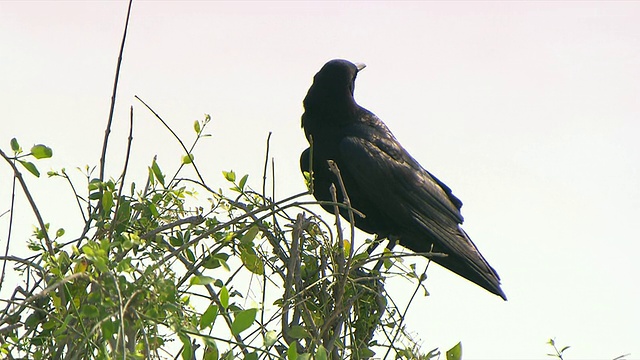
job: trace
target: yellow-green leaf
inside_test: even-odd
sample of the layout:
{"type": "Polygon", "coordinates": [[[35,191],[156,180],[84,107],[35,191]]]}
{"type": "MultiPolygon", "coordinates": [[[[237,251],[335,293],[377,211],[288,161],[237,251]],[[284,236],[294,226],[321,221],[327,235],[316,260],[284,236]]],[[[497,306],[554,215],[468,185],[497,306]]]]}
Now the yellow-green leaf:
{"type": "Polygon", "coordinates": [[[297,343],[298,342],[294,341],[289,344],[289,347],[287,351],[287,360],[297,360],[298,356],[297,349],[297,343]]]}
{"type": "Polygon", "coordinates": [[[446,360],[461,360],[462,358],[462,346],[460,341],[458,344],[457,344],[446,352],[446,360]]]}
{"type": "Polygon", "coordinates": [[[276,331],[272,330],[269,330],[265,335],[264,344],[267,348],[272,346],[277,340],[277,335],[276,331]]]}
{"type": "Polygon", "coordinates": [[[52,149],[44,145],[40,144],[38,145],[34,145],[31,149],[31,154],[37,159],[48,158],[52,157],[52,149]]]}
{"type": "Polygon", "coordinates": [[[231,182],[235,182],[236,178],[235,172],[232,170],[228,172],[224,171],[222,173],[226,180],[231,182]]]}
{"type": "Polygon", "coordinates": [[[193,154],[189,154],[182,157],[182,164],[189,164],[193,162],[194,156],[193,154]]]}
{"type": "Polygon", "coordinates": [[[264,264],[260,258],[256,255],[252,248],[241,248],[240,256],[243,263],[246,268],[253,273],[259,275],[264,275],[264,264]]]}
{"type": "Polygon", "coordinates": [[[226,286],[223,286],[220,291],[219,296],[220,302],[223,308],[226,309],[228,308],[229,301],[229,297],[228,288],[227,290],[226,286]]]}
{"type": "Polygon", "coordinates": [[[24,167],[30,172],[37,177],[41,176],[40,175],[39,171],[33,163],[26,161],[19,160],[19,161],[22,165],[24,167]]]}
{"type": "Polygon", "coordinates": [[[208,285],[214,282],[215,280],[214,278],[207,276],[201,275],[203,276],[193,276],[190,281],[190,285],[208,285]]]}
{"type": "Polygon", "coordinates": [[[157,180],[164,186],[164,176],[155,159],[154,159],[152,163],[152,171],[157,180]]]}
{"type": "Polygon", "coordinates": [[[111,210],[111,206],[112,208],[114,202],[113,199],[113,195],[111,191],[104,191],[102,198],[102,204],[103,210],[107,213],[111,210]]]}
{"type": "Polygon", "coordinates": [[[255,238],[259,231],[258,227],[254,225],[255,226],[250,227],[243,235],[240,241],[242,244],[246,244],[252,242],[254,238],[255,238]]]}

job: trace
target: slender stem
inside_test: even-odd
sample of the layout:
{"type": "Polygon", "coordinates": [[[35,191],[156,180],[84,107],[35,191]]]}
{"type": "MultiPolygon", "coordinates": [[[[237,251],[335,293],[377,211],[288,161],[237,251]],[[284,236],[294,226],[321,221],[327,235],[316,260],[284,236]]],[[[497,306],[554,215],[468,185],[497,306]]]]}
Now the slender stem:
{"type": "Polygon", "coordinates": [[[131,10],[132,2],[134,0],[130,0],[129,2],[123,35],[118,58],[114,82],[111,100],[110,109],[107,125],[104,138],[102,151],[100,161],[100,180],[104,182],[104,175],[106,160],[106,156],[108,141],[111,130],[113,119],[119,77],[126,38],[131,10]]]}

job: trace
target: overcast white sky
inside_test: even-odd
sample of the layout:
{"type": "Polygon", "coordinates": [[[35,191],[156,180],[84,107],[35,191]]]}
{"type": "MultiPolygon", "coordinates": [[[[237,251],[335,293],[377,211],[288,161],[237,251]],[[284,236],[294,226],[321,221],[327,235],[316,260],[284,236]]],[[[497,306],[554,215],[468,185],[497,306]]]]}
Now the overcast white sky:
{"type": "MultiPolygon", "coordinates": [[[[424,349],[447,348],[462,340],[465,359],[541,359],[549,350],[544,341],[553,336],[563,345],[570,345],[566,359],[609,359],[631,352],[630,359],[640,359],[640,275],[638,221],[640,205],[640,2],[279,2],[135,1],[124,57],[110,157],[114,162],[108,173],[116,177],[125,148],[129,106],[135,106],[136,116],[132,165],[139,181],[154,154],[167,170],[179,162],[180,148],[132,95],[143,98],[184,137],[191,136],[193,121],[208,113],[213,116],[212,138],[202,143],[195,157],[209,182],[223,187],[221,169],[250,174],[250,184],[259,188],[266,135],[272,130],[271,150],[276,162],[278,199],[304,190],[297,159],[307,145],[300,127],[301,103],[314,75],[326,61],[337,57],[367,63],[356,84],[356,101],[382,118],[414,157],[446,183],[464,203],[465,229],[501,276],[508,303],[435,266],[430,269],[427,285],[432,296],[416,300],[407,324],[424,343],[424,349]]],[[[41,170],[77,167],[98,162],[127,2],[32,2],[0,0],[0,147],[7,152],[10,138],[17,137],[25,148],[41,142],[54,148],[54,159],[40,164],[41,170]]],[[[69,200],[65,185],[45,178],[28,180],[51,227],[71,227],[74,216],[62,215],[55,202],[69,200]]],[[[9,208],[11,174],[7,165],[0,165],[0,214],[9,208]]],[[[25,251],[17,235],[28,236],[35,221],[23,205],[20,229],[15,229],[12,252],[25,251]]],[[[7,216],[0,218],[0,249],[5,247],[7,216]]],[[[391,284],[391,291],[407,292],[406,284],[391,284]]]]}

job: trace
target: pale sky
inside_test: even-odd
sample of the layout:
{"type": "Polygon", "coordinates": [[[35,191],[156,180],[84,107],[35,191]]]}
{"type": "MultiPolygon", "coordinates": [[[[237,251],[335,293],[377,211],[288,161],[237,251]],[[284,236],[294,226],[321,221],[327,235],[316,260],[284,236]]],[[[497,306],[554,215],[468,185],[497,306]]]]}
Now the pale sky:
{"type": "MultiPolygon", "coordinates": [[[[571,345],[565,359],[610,359],[631,352],[629,359],[640,359],[640,277],[638,221],[640,205],[640,2],[283,2],[135,1],[122,68],[108,174],[119,175],[126,142],[129,106],[134,105],[136,117],[131,179],[141,181],[154,154],[167,169],[180,162],[180,147],[133,96],[141,96],[183,137],[191,136],[193,121],[211,113],[213,137],[201,144],[195,155],[206,180],[223,187],[222,169],[248,175],[251,186],[260,188],[266,136],[272,130],[271,155],[275,157],[277,199],[305,190],[298,166],[299,154],[307,145],[300,127],[302,101],[315,73],[330,59],[343,58],[368,64],[357,78],[355,100],[382,118],[413,157],[452,188],[463,202],[464,228],[501,277],[508,303],[435,265],[430,268],[426,285],[432,296],[416,298],[406,325],[422,340],[424,350],[463,343],[464,359],[543,359],[550,350],[545,343],[552,336],[562,345],[571,345]]],[[[90,2],[6,1],[0,1],[0,147],[8,152],[10,139],[16,136],[24,148],[42,142],[54,148],[54,158],[38,164],[43,171],[98,163],[127,3],[118,1],[90,2]]],[[[71,197],[64,183],[47,179],[27,179],[47,221],[71,231],[76,212],[67,217],[57,204],[71,197]]],[[[12,252],[25,251],[24,240],[35,221],[24,203],[16,212],[24,215],[14,230],[12,252]]],[[[0,166],[0,214],[9,208],[11,172],[7,165],[0,166]]],[[[0,217],[0,249],[5,247],[8,217],[0,217]]],[[[391,282],[389,292],[407,292],[407,283],[391,282]]]]}

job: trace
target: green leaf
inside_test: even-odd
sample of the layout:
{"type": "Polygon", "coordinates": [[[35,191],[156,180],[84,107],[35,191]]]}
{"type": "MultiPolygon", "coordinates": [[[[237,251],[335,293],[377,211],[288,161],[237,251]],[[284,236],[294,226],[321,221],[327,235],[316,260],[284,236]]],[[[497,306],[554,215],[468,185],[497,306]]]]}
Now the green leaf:
{"type": "Polygon", "coordinates": [[[258,356],[256,352],[252,352],[245,355],[244,360],[258,360],[258,356]]]}
{"type": "Polygon", "coordinates": [[[203,359],[206,360],[218,360],[219,358],[219,352],[216,345],[214,341],[213,341],[205,347],[204,355],[203,359]]]}
{"type": "Polygon", "coordinates": [[[301,353],[303,354],[298,354],[298,356],[297,360],[310,360],[311,356],[309,353],[301,353]]]}
{"type": "Polygon", "coordinates": [[[56,232],[56,237],[58,238],[64,235],[65,234],[65,230],[63,228],[59,228],[56,232]]]}
{"type": "Polygon", "coordinates": [[[164,176],[157,163],[155,159],[154,159],[152,163],[152,171],[157,180],[164,186],[164,176]]]}
{"type": "Polygon", "coordinates": [[[243,263],[246,268],[253,273],[259,275],[264,275],[264,264],[262,260],[257,256],[252,248],[241,248],[240,256],[243,263]]]}
{"type": "Polygon", "coordinates": [[[255,238],[259,231],[258,227],[254,225],[245,232],[240,240],[241,244],[247,244],[253,241],[254,237],[255,238]]]}
{"type": "Polygon", "coordinates": [[[314,358],[316,360],[327,360],[327,354],[326,350],[323,345],[319,345],[314,358]]]}
{"type": "Polygon", "coordinates": [[[253,308],[254,309],[249,309],[241,311],[237,313],[231,327],[232,334],[237,335],[243,331],[249,328],[253,323],[255,319],[257,313],[257,309],[253,308]]]}
{"type": "Polygon", "coordinates": [[[289,347],[287,351],[287,360],[297,360],[298,356],[297,349],[297,343],[298,342],[294,341],[289,344],[289,347]]]}
{"type": "Polygon", "coordinates": [[[223,308],[226,309],[228,308],[229,300],[229,294],[227,289],[226,286],[223,286],[220,291],[219,296],[220,302],[223,308]]]}
{"type": "Polygon", "coordinates": [[[93,305],[89,304],[85,304],[82,308],[81,314],[85,316],[91,318],[97,318],[99,315],[99,311],[97,307],[93,305]]]}
{"type": "Polygon", "coordinates": [[[457,344],[446,352],[446,360],[461,360],[462,358],[462,346],[460,341],[458,344],[457,344]]]}
{"type": "Polygon", "coordinates": [[[214,304],[211,304],[203,314],[201,317],[200,322],[200,329],[204,329],[208,327],[213,325],[218,315],[218,306],[214,304]]]}
{"type": "Polygon", "coordinates": [[[192,348],[191,339],[187,336],[183,334],[179,335],[179,336],[183,345],[183,348],[181,356],[183,360],[191,360],[193,357],[193,352],[192,348]]]}
{"type": "Polygon", "coordinates": [[[52,157],[52,149],[44,145],[40,144],[38,145],[34,145],[31,149],[31,154],[37,159],[48,158],[52,157]]]}
{"type": "Polygon", "coordinates": [[[129,219],[131,215],[131,202],[127,200],[122,195],[119,200],[119,204],[118,208],[117,213],[114,218],[114,221],[118,227],[116,231],[120,232],[124,231],[129,224],[129,219]]]}
{"type": "Polygon", "coordinates": [[[195,122],[194,120],[194,129],[197,135],[198,134],[201,132],[201,128],[200,123],[197,119],[195,122]]]}
{"type": "Polygon", "coordinates": [[[236,178],[235,172],[232,170],[228,172],[224,171],[222,173],[226,180],[231,182],[235,182],[236,178]]]}
{"type": "Polygon", "coordinates": [[[188,260],[192,262],[195,262],[196,257],[192,250],[188,248],[184,250],[188,260]]]}
{"type": "Polygon", "coordinates": [[[241,179],[239,183],[239,187],[242,191],[243,190],[248,178],[248,173],[241,178],[241,179]]]}
{"type": "Polygon", "coordinates": [[[388,270],[393,266],[393,261],[391,257],[392,256],[393,256],[391,252],[388,248],[384,248],[386,249],[383,249],[383,265],[387,271],[388,270]]]}
{"type": "Polygon", "coordinates": [[[102,182],[99,180],[101,179],[94,178],[89,182],[88,187],[89,190],[96,190],[100,189],[102,182]]]}
{"type": "Polygon", "coordinates": [[[301,339],[310,337],[310,336],[306,329],[305,330],[302,326],[296,325],[290,328],[288,335],[295,339],[301,339]]]}
{"type": "MultiPolygon", "coordinates": [[[[214,269],[219,267],[224,264],[226,264],[226,260],[228,260],[229,256],[228,254],[224,253],[218,253],[211,255],[207,256],[202,264],[204,268],[210,269],[214,269]]],[[[226,265],[225,268],[228,268],[228,265],[226,265]]]]}
{"type": "Polygon", "coordinates": [[[24,323],[24,324],[27,329],[31,329],[37,326],[43,319],[42,315],[37,312],[35,312],[30,315],[27,318],[24,323]]]}
{"type": "Polygon", "coordinates": [[[148,203],[149,209],[152,215],[157,218],[158,217],[160,216],[156,206],[152,203],[148,203]]]}
{"type": "Polygon", "coordinates": [[[208,276],[204,276],[203,275],[199,276],[193,276],[190,281],[190,285],[208,285],[214,282],[216,280],[213,278],[208,276]]]}
{"type": "Polygon", "coordinates": [[[267,348],[272,346],[277,340],[277,335],[276,331],[272,330],[270,331],[269,331],[265,334],[264,345],[267,348]]]}
{"type": "Polygon", "coordinates": [[[193,162],[194,156],[193,154],[189,154],[182,157],[182,164],[189,164],[193,162]]]}
{"type": "Polygon", "coordinates": [[[14,153],[18,153],[22,151],[21,150],[18,142],[16,138],[12,138],[10,142],[11,144],[11,148],[14,153]]]}
{"type": "Polygon", "coordinates": [[[376,353],[369,348],[363,348],[359,350],[359,356],[362,358],[367,359],[372,358],[375,354],[376,353]]]}
{"type": "Polygon", "coordinates": [[[41,176],[40,175],[39,171],[33,163],[27,161],[19,160],[19,161],[22,165],[24,167],[30,172],[37,177],[41,176]]]}
{"type": "Polygon", "coordinates": [[[105,213],[109,213],[114,203],[113,198],[113,193],[110,191],[106,191],[103,193],[102,200],[102,206],[105,213]]]}

